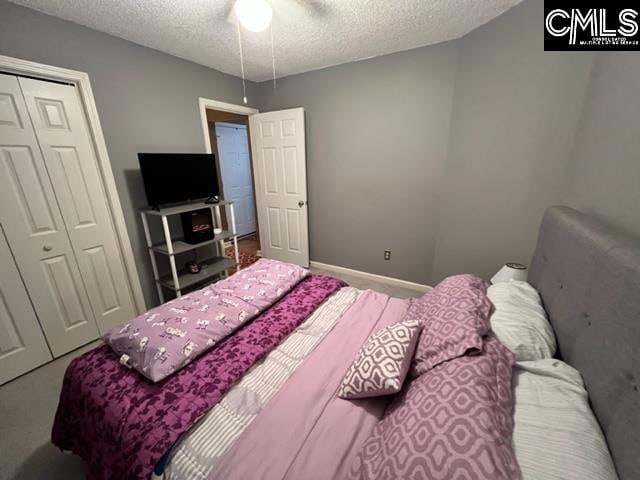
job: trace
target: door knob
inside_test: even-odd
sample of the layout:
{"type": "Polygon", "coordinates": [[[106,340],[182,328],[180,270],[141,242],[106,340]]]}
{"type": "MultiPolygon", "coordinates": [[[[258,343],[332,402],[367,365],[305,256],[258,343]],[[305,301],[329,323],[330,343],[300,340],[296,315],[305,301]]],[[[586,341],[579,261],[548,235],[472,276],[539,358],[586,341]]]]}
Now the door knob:
{"type": "Polygon", "coordinates": [[[43,248],[43,250],[47,252],[51,251],[53,247],[49,245],[44,245],[43,248]]]}
{"type": "Polygon", "coordinates": [[[300,200],[298,203],[299,207],[303,207],[305,203],[304,201],[300,200]]]}

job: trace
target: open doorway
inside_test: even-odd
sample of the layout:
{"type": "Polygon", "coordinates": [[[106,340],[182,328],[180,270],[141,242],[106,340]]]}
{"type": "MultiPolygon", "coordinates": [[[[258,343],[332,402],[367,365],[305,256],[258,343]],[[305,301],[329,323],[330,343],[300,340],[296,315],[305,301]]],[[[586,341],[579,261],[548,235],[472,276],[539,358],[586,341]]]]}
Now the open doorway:
{"type": "MultiPolygon", "coordinates": [[[[248,124],[248,114],[253,112],[241,113],[227,110],[233,108],[239,110],[254,110],[244,107],[216,103],[208,100],[209,104],[204,106],[204,118],[206,122],[205,141],[215,157],[222,198],[227,201],[233,201],[236,221],[236,230],[238,234],[238,247],[240,263],[240,268],[245,268],[255,262],[260,256],[260,247],[257,222],[254,184],[248,124]]],[[[225,256],[234,257],[233,243],[225,244],[225,256]]]]}
{"type": "Polygon", "coordinates": [[[245,241],[242,249],[246,252],[272,259],[309,267],[309,246],[305,130],[304,109],[300,107],[263,113],[259,113],[257,109],[200,98],[199,103],[206,148],[209,153],[220,153],[221,149],[216,133],[216,123],[237,124],[248,126],[248,140],[250,171],[254,202],[253,211],[257,218],[255,245],[245,241]]]}
{"type": "Polygon", "coordinates": [[[236,230],[240,238],[254,234],[257,230],[256,219],[255,198],[251,168],[247,126],[239,119],[237,123],[216,121],[213,126],[215,137],[215,141],[217,148],[217,155],[223,196],[225,200],[234,202],[236,218],[236,230]]]}

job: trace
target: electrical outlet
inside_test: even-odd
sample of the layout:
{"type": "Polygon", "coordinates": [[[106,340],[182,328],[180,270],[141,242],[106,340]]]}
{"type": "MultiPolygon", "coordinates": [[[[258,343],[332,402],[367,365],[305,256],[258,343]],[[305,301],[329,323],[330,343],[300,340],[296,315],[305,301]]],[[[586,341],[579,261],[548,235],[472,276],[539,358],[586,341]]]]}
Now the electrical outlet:
{"type": "Polygon", "coordinates": [[[391,257],[391,250],[385,250],[384,253],[384,259],[385,261],[389,261],[391,257]]]}

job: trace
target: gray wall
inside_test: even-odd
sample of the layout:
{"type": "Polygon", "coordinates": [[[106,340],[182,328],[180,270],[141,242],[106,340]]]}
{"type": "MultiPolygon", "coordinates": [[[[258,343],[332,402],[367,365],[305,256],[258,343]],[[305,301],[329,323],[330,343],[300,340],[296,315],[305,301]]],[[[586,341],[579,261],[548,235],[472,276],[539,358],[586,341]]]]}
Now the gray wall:
{"type": "Polygon", "coordinates": [[[409,51],[280,79],[274,92],[269,82],[260,85],[262,93],[261,111],[303,106],[306,112],[307,164],[311,260],[319,261],[418,282],[428,282],[434,257],[436,223],[447,144],[456,66],[456,51],[453,42],[409,51]],[[384,249],[392,249],[392,261],[384,262],[384,249]]]}
{"type": "Polygon", "coordinates": [[[432,280],[437,281],[450,274],[468,271],[489,277],[506,261],[529,262],[534,248],[539,224],[545,208],[560,201],[563,182],[589,80],[593,57],[591,53],[545,52],[543,42],[543,1],[528,0],[458,41],[458,67],[443,196],[440,202],[436,252],[432,280]]]}
{"type": "Polygon", "coordinates": [[[274,92],[268,82],[260,84],[262,95],[261,108],[266,110],[301,106],[306,109],[310,200],[311,259],[424,283],[433,283],[450,274],[469,271],[488,277],[505,261],[529,262],[543,210],[562,199],[561,192],[593,62],[593,54],[545,53],[543,47],[543,1],[529,0],[457,41],[280,79],[274,92]],[[382,250],[393,249],[392,262],[382,261],[382,250]]]}
{"type": "MultiPolygon", "coordinates": [[[[640,127],[635,117],[640,108],[640,58],[634,54],[549,53],[543,51],[543,1],[528,0],[460,40],[280,79],[274,92],[270,82],[249,85],[249,101],[264,111],[301,106],[306,108],[311,259],[423,283],[434,283],[447,275],[468,270],[489,277],[504,260],[529,262],[542,212],[549,205],[561,202],[595,214],[628,231],[640,234],[640,127]],[[383,249],[393,250],[391,263],[382,261],[383,249]]],[[[0,53],[89,72],[127,224],[139,264],[146,298],[151,305],[156,301],[136,208],[146,203],[135,156],[140,151],[203,151],[204,145],[197,107],[197,96],[239,103],[241,85],[238,79],[134,44],[17,6],[0,0],[0,53]]]]}
{"type": "Polygon", "coordinates": [[[571,205],[629,233],[640,236],[640,122],[638,118],[640,111],[640,55],[636,53],[603,53],[597,55],[589,88],[564,185],[561,200],[565,203],[571,205]]]}
{"type": "MultiPolygon", "coordinates": [[[[0,54],[82,71],[89,74],[127,226],[134,250],[146,300],[149,306],[156,304],[157,299],[138,211],[146,202],[137,159],[137,152],[204,152],[204,140],[198,108],[198,96],[241,104],[241,83],[239,79],[72,23],[61,20],[0,0],[0,54]]],[[[255,84],[248,82],[248,95],[251,104],[256,103],[255,84]]]]}

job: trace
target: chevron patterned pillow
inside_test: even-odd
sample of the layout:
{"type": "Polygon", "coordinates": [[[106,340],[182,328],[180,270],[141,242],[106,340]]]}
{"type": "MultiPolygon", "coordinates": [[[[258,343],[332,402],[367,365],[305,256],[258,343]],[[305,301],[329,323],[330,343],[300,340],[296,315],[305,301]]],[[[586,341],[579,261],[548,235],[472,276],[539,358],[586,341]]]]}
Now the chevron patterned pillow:
{"type": "Polygon", "coordinates": [[[360,350],[356,359],[347,372],[338,391],[338,397],[345,399],[351,399],[380,396],[396,393],[400,391],[409,368],[421,329],[421,323],[415,320],[405,320],[388,326],[371,336],[360,350]]]}

